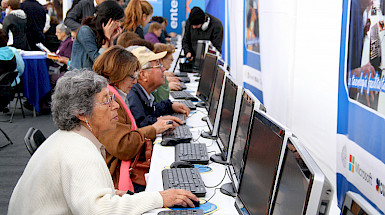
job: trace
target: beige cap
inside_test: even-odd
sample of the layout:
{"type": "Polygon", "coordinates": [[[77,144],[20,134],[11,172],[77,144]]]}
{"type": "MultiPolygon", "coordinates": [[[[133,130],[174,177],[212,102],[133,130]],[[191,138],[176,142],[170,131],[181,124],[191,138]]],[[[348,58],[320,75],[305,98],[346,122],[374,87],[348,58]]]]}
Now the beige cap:
{"type": "Polygon", "coordinates": [[[142,67],[147,63],[151,61],[161,59],[166,56],[167,52],[168,51],[166,51],[159,53],[156,54],[147,48],[143,46],[140,46],[130,51],[134,54],[138,59],[142,67]]]}

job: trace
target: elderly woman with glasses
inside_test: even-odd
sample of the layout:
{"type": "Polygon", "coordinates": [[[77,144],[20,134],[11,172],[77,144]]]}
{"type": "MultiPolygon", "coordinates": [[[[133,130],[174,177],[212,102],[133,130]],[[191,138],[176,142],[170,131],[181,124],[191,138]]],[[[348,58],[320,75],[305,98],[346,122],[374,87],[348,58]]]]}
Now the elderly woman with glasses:
{"type": "Polygon", "coordinates": [[[144,150],[146,139],[155,140],[156,134],[160,134],[168,129],[174,128],[172,124],[168,124],[168,120],[164,120],[160,119],[153,124],[138,129],[134,118],[129,108],[130,106],[126,97],[133,85],[137,83],[137,72],[140,68],[140,64],[136,57],[130,52],[120,46],[113,46],[98,57],[93,67],[95,72],[107,78],[109,82],[109,90],[116,96],[116,100],[119,105],[118,114],[119,119],[117,123],[117,128],[106,133],[100,140],[103,145],[105,145],[107,153],[106,161],[113,179],[115,187],[121,190],[127,190],[139,192],[144,190],[146,183],[140,178],[132,177],[133,188],[130,183],[127,188],[124,183],[129,183],[130,175],[119,174],[124,171],[124,166],[129,162],[136,157],[137,154],[144,150]]]}
{"type": "Polygon", "coordinates": [[[199,200],[196,196],[185,190],[169,190],[157,192],[144,192],[133,195],[128,195],[123,192],[115,190],[112,179],[104,159],[105,155],[105,148],[99,141],[100,137],[110,130],[115,129],[118,121],[118,104],[107,88],[107,80],[91,71],[84,70],[66,73],[57,83],[52,99],[52,111],[53,119],[59,130],[53,134],[38,148],[29,161],[11,196],[8,210],[8,214],[140,214],[159,207],[169,207],[175,205],[194,206],[190,199],[199,200]]]}

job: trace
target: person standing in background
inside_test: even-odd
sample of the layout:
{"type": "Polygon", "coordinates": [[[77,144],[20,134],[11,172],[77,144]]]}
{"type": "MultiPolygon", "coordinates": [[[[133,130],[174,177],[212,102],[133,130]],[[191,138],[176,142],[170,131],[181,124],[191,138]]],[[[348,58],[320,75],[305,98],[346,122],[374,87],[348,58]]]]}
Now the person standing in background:
{"type": "Polygon", "coordinates": [[[189,16],[188,20],[186,21],[185,32],[182,42],[182,47],[187,57],[191,62],[196,54],[197,44],[198,40],[209,40],[220,53],[221,51],[223,39],[223,27],[221,21],[215,17],[207,13],[203,12],[203,10],[198,7],[193,7],[189,16]]]}
{"type": "Polygon", "coordinates": [[[38,43],[42,43],[45,41],[45,37],[43,31],[45,24],[46,20],[46,16],[44,7],[38,2],[35,0],[24,0],[21,4],[21,9],[26,13],[27,17],[27,24],[26,33],[28,42],[31,49],[32,50],[36,50],[40,51],[40,49],[35,45],[38,43]]]}

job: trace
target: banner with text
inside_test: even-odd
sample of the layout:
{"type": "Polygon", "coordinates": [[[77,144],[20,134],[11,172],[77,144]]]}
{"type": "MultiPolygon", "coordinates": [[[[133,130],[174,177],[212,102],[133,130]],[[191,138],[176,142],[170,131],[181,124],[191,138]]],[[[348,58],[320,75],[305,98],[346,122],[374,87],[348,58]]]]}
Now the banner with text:
{"type": "Polygon", "coordinates": [[[385,68],[385,46],[384,38],[385,34],[384,22],[385,18],[383,10],[384,0],[377,1],[361,0],[343,0],[343,5],[339,78],[337,137],[337,196],[340,208],[342,206],[346,191],[352,191],[361,195],[380,212],[385,213],[385,110],[385,78],[382,72],[385,68]]]}
{"type": "Polygon", "coordinates": [[[163,16],[168,19],[168,25],[166,29],[168,33],[173,32],[179,34],[183,33],[182,32],[182,22],[187,20],[186,19],[186,0],[163,0],[163,16]]]}

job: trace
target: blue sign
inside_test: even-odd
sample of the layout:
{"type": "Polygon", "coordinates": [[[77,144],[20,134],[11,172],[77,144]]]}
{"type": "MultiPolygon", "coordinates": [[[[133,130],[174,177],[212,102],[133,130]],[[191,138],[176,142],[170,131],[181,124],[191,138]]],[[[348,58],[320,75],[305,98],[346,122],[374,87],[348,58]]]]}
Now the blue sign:
{"type": "Polygon", "coordinates": [[[163,3],[163,16],[168,19],[167,33],[168,32],[174,32],[178,34],[182,34],[182,22],[186,20],[186,0],[164,0],[163,3]]]}

